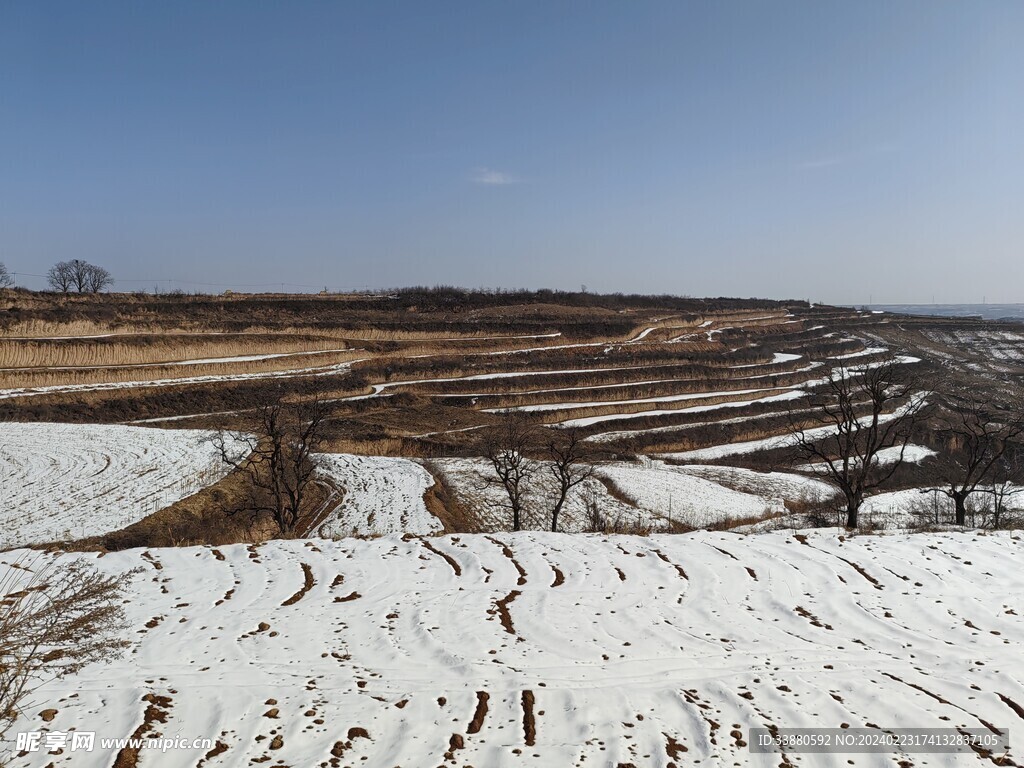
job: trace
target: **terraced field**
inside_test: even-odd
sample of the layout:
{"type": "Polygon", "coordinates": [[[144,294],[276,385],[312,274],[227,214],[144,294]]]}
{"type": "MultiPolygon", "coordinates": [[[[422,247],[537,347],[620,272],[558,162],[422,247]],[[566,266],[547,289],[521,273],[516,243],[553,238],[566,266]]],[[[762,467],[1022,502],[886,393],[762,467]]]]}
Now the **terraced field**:
{"type": "Polygon", "coordinates": [[[228,473],[209,439],[210,433],[198,430],[159,430],[110,425],[35,424],[0,423],[0,466],[3,503],[0,507],[0,549],[29,544],[85,538],[124,528],[219,480],[228,473]]]}
{"type": "MultiPolygon", "coordinates": [[[[139,751],[137,764],[162,768],[259,764],[301,766],[689,766],[693,765],[950,766],[990,763],[976,754],[751,754],[750,727],[945,727],[1017,732],[1024,724],[1023,621],[1018,602],[1024,587],[1019,538],[1006,532],[988,535],[932,534],[846,537],[816,532],[750,536],[716,533],[645,537],[563,536],[542,533],[277,542],[256,547],[188,548],[112,553],[96,561],[108,573],[141,566],[126,607],[136,651],[109,666],[94,666],[42,689],[32,723],[54,730],[95,730],[98,738],[144,733],[212,738],[213,750],[139,751]]],[[[117,749],[14,756],[12,767],[121,765],[117,749]]]]}
{"type": "MultiPolygon", "coordinates": [[[[283,391],[299,398],[318,395],[329,407],[325,450],[347,500],[318,527],[323,536],[468,529],[452,522],[470,520],[469,530],[500,530],[501,510],[479,458],[483,433],[510,412],[522,414],[549,436],[575,429],[602,470],[572,495],[564,519],[566,531],[582,528],[588,499],[612,517],[659,529],[684,520],[689,527],[784,515],[788,506],[822,494],[788,450],[792,425],[813,422],[808,403],[832,363],[869,367],[893,353],[927,382],[943,375],[963,376],[973,388],[1020,388],[1014,347],[1022,336],[1017,326],[960,319],[912,318],[788,302],[568,296],[566,305],[536,300],[504,303],[501,296],[437,293],[414,296],[149,298],[134,304],[94,307],[85,298],[77,313],[103,312],[103,319],[21,320],[0,333],[0,419],[41,422],[76,421],[144,426],[152,430],[245,428],[247,414],[283,391]],[[719,477],[681,473],[676,465],[710,463],[761,471],[760,494],[719,477]],[[774,485],[770,473],[780,470],[790,479],[774,485]],[[424,497],[435,488],[429,513],[424,497]],[[388,457],[420,461],[390,464],[388,457]],[[664,458],[666,464],[633,457],[664,458]]],[[[77,530],[58,514],[52,532],[77,530]]],[[[0,480],[14,477],[12,465],[0,469],[0,480]]],[[[45,306],[37,314],[50,318],[55,310],[45,306]]]]}
{"type": "MultiPolygon", "coordinates": [[[[983,754],[753,754],[750,727],[955,727],[1002,735],[1023,721],[1020,537],[1007,532],[859,535],[793,528],[827,524],[829,488],[791,448],[793,425],[814,426],[812,402],[832,364],[870,370],[892,355],[928,389],[941,378],[981,393],[1019,393],[1015,327],[969,320],[912,318],[787,302],[566,295],[504,297],[438,290],[352,297],[110,297],[65,299],[9,293],[26,304],[0,318],[0,498],[5,502],[0,567],[14,591],[30,569],[86,558],[108,573],[139,569],[126,598],[131,654],[40,688],[25,721],[44,731],[95,730],[99,739],[157,735],[212,739],[204,749],[25,752],[10,759],[19,768],[114,766],[567,766],[958,766],[1014,759],[983,754]],[[253,412],[269,402],[315,398],[327,408],[316,500],[296,539],[240,545],[262,535],[221,523],[240,476],[226,476],[208,437],[216,430],[247,430],[253,412]],[[519,418],[534,430],[525,458],[540,462],[547,442],[574,433],[593,472],[567,495],[555,534],[548,529],[558,482],[547,466],[531,475],[523,494],[525,531],[510,535],[508,504],[484,455],[489,428],[519,418]],[[76,540],[77,554],[9,548],[76,540]]],[[[919,492],[936,452],[923,429],[890,486],[865,501],[862,518],[868,527],[904,528],[942,506],[937,496],[919,492]]]]}

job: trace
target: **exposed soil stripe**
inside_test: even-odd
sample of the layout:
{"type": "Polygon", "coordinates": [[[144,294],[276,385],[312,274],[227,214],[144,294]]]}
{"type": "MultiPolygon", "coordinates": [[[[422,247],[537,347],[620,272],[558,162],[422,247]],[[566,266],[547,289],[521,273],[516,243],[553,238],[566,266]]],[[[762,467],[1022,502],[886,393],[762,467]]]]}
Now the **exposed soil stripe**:
{"type": "Polygon", "coordinates": [[[500,547],[504,556],[510,560],[516,569],[519,575],[517,585],[522,586],[526,584],[526,572],[515,558],[513,553],[507,545],[498,540],[488,536],[487,539],[500,547]]]}
{"type": "Polygon", "coordinates": [[[506,632],[510,634],[516,634],[508,606],[522,593],[518,590],[513,590],[503,598],[495,602],[501,622],[506,632]]]}
{"type": "MultiPolygon", "coordinates": [[[[653,552],[663,561],[673,566],[681,577],[688,580],[688,575],[682,566],[672,561],[662,552],[658,549],[654,549],[653,552]]],[[[626,579],[620,570],[619,573],[620,579],[624,581],[626,579]]]]}
{"type": "Polygon", "coordinates": [[[162,570],[163,566],[160,562],[153,557],[149,551],[144,551],[140,556],[148,561],[157,570],[162,570]]]}
{"type": "Polygon", "coordinates": [[[449,555],[435,548],[428,540],[422,538],[418,540],[426,549],[443,558],[452,568],[456,576],[461,576],[462,571],[460,566],[457,561],[449,555]]]}
{"type": "Polygon", "coordinates": [[[909,682],[887,672],[882,672],[882,674],[895,681],[902,683],[923,693],[943,704],[952,705],[949,701],[917,684],[909,682]]]}
{"type": "Polygon", "coordinates": [[[304,584],[297,592],[282,603],[282,607],[292,605],[298,602],[315,585],[315,581],[313,575],[311,567],[305,563],[300,563],[304,576],[304,584]]]}
{"type": "Polygon", "coordinates": [[[663,734],[666,739],[666,752],[668,757],[672,760],[678,760],[681,754],[688,751],[688,748],[684,745],[680,743],[672,736],[668,734],[663,734]]]}
{"type": "Polygon", "coordinates": [[[1000,693],[996,692],[1000,699],[1009,707],[1013,710],[1018,717],[1024,720],[1024,708],[1008,697],[1000,693]]]}
{"type": "Polygon", "coordinates": [[[208,752],[204,756],[197,764],[197,768],[201,768],[207,761],[212,759],[227,751],[229,749],[228,745],[219,740],[217,740],[214,747],[208,752]]]}
{"type": "Polygon", "coordinates": [[[524,728],[525,742],[527,746],[534,746],[536,739],[536,723],[534,713],[535,696],[531,690],[525,690],[522,694],[523,720],[524,728]]]}
{"type": "MultiPolygon", "coordinates": [[[[171,698],[150,693],[142,697],[142,701],[147,703],[142,722],[131,736],[130,739],[141,739],[154,730],[154,723],[167,723],[168,711],[172,706],[171,698]]],[[[113,764],[113,768],[135,768],[138,762],[140,749],[139,747],[126,746],[120,750],[113,764]]]]}
{"type": "Polygon", "coordinates": [[[554,573],[554,580],[551,586],[553,587],[557,587],[563,584],[565,580],[563,572],[559,569],[556,566],[552,565],[552,569],[554,573]]]}
{"type": "Polygon", "coordinates": [[[837,558],[845,562],[853,568],[864,578],[877,589],[882,590],[883,586],[873,577],[864,570],[860,565],[837,555],[837,558]]]}
{"type": "Polygon", "coordinates": [[[481,729],[488,710],[489,693],[482,691],[476,692],[477,700],[477,706],[472,720],[467,729],[467,734],[473,734],[478,733],[481,729]]]}
{"type": "MultiPolygon", "coordinates": [[[[841,556],[834,553],[830,553],[817,547],[808,544],[808,546],[835,557],[850,566],[877,589],[881,590],[885,588],[861,566],[841,556]]],[[[806,544],[806,540],[800,543],[806,544]]]]}
{"type": "Polygon", "coordinates": [[[723,554],[729,557],[734,560],[739,560],[736,556],[729,552],[725,550],[713,545],[709,545],[714,549],[723,554]]]}
{"type": "Polygon", "coordinates": [[[1002,732],[991,723],[971,712],[963,707],[953,703],[917,684],[909,682],[887,672],[881,673],[893,680],[894,680],[917,690],[944,704],[954,707],[974,717],[991,732],[997,735],[1002,735],[1002,732]]]}

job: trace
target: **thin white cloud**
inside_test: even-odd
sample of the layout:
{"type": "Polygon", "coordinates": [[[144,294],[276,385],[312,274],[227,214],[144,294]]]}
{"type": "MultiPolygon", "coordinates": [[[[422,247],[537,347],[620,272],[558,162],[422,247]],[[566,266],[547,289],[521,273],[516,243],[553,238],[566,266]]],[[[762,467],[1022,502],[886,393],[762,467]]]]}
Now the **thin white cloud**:
{"type": "Polygon", "coordinates": [[[485,167],[477,167],[472,173],[470,178],[473,183],[482,185],[497,186],[509,185],[519,183],[519,179],[510,174],[485,167]]]}
{"type": "Polygon", "coordinates": [[[803,162],[798,165],[799,169],[810,170],[832,167],[866,159],[873,156],[897,151],[895,146],[886,144],[866,148],[859,151],[819,158],[803,162]]]}

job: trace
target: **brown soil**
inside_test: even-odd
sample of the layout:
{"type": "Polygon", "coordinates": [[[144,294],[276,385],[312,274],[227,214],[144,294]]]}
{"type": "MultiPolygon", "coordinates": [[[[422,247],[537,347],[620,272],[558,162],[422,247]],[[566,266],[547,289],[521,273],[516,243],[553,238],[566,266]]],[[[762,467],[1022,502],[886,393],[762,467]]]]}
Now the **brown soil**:
{"type": "Polygon", "coordinates": [[[494,601],[503,627],[507,633],[516,635],[509,608],[509,605],[522,593],[518,590],[513,590],[503,598],[494,601]]]}
{"type": "Polygon", "coordinates": [[[501,548],[503,554],[513,565],[518,573],[517,586],[522,586],[527,583],[526,572],[515,558],[511,549],[504,543],[488,535],[487,539],[501,548]]]}
{"type": "Polygon", "coordinates": [[[476,692],[477,700],[477,705],[472,720],[467,729],[467,734],[473,734],[478,733],[481,729],[488,710],[489,693],[482,691],[476,692]]]}
{"type": "Polygon", "coordinates": [[[305,563],[301,563],[304,579],[304,584],[297,592],[282,603],[282,607],[293,605],[303,598],[313,587],[315,583],[311,567],[305,563]]]}
{"type": "Polygon", "coordinates": [[[535,698],[533,692],[529,690],[525,690],[522,694],[523,720],[525,742],[527,746],[534,746],[536,741],[536,723],[534,711],[535,698]]]}
{"type": "Polygon", "coordinates": [[[443,552],[434,547],[428,539],[420,538],[419,540],[424,548],[444,559],[452,569],[456,576],[461,576],[462,572],[461,567],[456,560],[446,553],[443,552]]]}
{"type": "MultiPolygon", "coordinates": [[[[143,717],[143,721],[133,733],[130,738],[137,739],[148,737],[156,737],[156,723],[167,723],[168,712],[173,704],[169,697],[149,693],[142,697],[142,701],[147,703],[143,717]]],[[[113,764],[113,768],[135,768],[138,763],[140,748],[127,746],[120,750],[113,764]]]]}
{"type": "Polygon", "coordinates": [[[445,533],[472,533],[481,532],[482,528],[479,520],[475,514],[459,501],[458,496],[445,480],[442,473],[428,460],[423,462],[423,466],[434,477],[434,484],[424,493],[424,502],[428,510],[438,518],[444,526],[445,533]]]}
{"type": "Polygon", "coordinates": [[[564,575],[562,571],[555,566],[551,565],[554,575],[554,580],[551,586],[556,587],[561,586],[565,581],[564,575]]]}

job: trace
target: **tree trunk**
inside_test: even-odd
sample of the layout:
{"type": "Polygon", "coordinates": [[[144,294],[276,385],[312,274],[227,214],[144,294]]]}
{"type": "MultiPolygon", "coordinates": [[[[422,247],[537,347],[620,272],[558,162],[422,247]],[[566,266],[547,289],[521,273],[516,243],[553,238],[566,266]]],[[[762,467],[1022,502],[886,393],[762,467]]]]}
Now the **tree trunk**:
{"type": "Polygon", "coordinates": [[[953,495],[955,507],[955,524],[961,526],[966,525],[966,503],[967,493],[957,493],[953,495]]]}
{"type": "Polygon", "coordinates": [[[558,518],[565,501],[567,494],[567,489],[563,489],[553,509],[551,523],[551,532],[558,532],[558,518]]]}
{"type": "Polygon", "coordinates": [[[858,521],[859,511],[862,501],[860,495],[854,494],[848,494],[846,498],[847,504],[847,520],[846,527],[853,529],[858,528],[858,521]]]}

